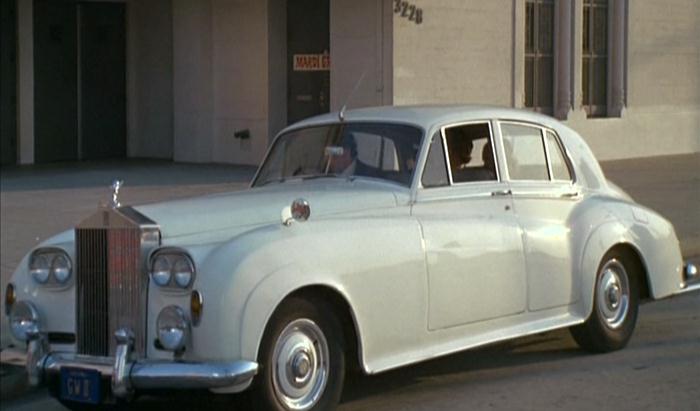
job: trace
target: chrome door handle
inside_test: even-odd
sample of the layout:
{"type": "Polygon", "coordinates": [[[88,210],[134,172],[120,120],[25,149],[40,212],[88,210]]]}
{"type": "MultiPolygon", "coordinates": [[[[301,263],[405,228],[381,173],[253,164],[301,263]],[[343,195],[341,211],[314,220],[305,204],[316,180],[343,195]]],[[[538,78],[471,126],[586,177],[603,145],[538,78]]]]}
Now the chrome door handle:
{"type": "Polygon", "coordinates": [[[513,192],[509,189],[507,190],[499,190],[493,191],[491,192],[491,196],[505,196],[513,194],[511,193],[513,192]]]}

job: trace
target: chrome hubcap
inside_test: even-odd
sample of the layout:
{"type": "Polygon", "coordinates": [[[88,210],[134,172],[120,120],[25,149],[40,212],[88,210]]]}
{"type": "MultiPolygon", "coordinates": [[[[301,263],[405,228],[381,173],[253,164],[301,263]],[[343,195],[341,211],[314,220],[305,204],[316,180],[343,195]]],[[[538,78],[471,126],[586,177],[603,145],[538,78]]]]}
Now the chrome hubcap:
{"type": "Polygon", "coordinates": [[[327,342],[321,329],[312,321],[308,319],[297,319],[286,326],[276,341],[273,357],[274,367],[272,378],[275,395],[281,404],[290,410],[306,410],[312,408],[319,400],[325,388],[328,378],[329,351],[327,342]]]}
{"type": "Polygon", "coordinates": [[[597,309],[601,317],[609,328],[614,329],[619,328],[623,323],[628,313],[629,309],[630,290],[626,271],[621,263],[614,259],[607,262],[603,267],[599,276],[596,292],[598,297],[597,302],[597,309]]]}

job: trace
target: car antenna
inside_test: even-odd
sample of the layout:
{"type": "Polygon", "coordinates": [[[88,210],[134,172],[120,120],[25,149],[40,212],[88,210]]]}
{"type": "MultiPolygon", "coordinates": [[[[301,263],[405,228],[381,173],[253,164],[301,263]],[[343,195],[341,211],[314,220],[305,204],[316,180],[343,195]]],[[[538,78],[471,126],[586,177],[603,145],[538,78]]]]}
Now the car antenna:
{"type": "Polygon", "coordinates": [[[338,114],[339,119],[342,123],[344,120],[345,112],[348,103],[361,84],[367,72],[367,68],[366,67],[352,90],[349,94],[346,100],[338,114]]]}

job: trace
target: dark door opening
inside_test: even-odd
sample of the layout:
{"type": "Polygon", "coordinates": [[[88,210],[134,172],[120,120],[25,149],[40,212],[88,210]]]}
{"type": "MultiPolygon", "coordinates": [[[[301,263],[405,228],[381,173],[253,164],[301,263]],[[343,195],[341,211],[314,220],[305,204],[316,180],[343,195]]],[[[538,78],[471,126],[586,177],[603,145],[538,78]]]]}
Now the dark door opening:
{"type": "Polygon", "coordinates": [[[287,101],[287,122],[292,123],[302,119],[329,111],[330,87],[330,63],[329,0],[295,0],[287,2],[287,82],[288,86],[287,101]]]}
{"type": "Polygon", "coordinates": [[[80,26],[80,104],[81,112],[80,121],[81,159],[122,158],[126,156],[126,129],[125,28],[125,13],[124,4],[93,2],[79,4],[80,26]]]}
{"type": "Polygon", "coordinates": [[[110,158],[122,158],[126,156],[125,4],[109,2],[84,2],[45,0],[34,0],[34,11],[35,161],[39,163],[69,160],[86,160],[110,158]]]}
{"type": "Polygon", "coordinates": [[[70,2],[43,0],[35,0],[33,12],[34,56],[34,102],[35,162],[40,163],[55,161],[74,160],[78,158],[77,123],[77,48],[76,5],[70,2]]]}
{"type": "Polygon", "coordinates": [[[4,165],[15,164],[17,159],[17,149],[16,92],[17,88],[16,53],[17,34],[16,27],[16,1],[1,1],[0,6],[0,164],[4,165]]]}

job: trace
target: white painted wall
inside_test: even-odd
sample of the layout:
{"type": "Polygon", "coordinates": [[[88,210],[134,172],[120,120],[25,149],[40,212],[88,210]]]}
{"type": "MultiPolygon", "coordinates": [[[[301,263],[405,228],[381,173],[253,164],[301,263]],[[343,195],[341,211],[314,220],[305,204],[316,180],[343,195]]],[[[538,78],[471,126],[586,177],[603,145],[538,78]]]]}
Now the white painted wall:
{"type": "Polygon", "coordinates": [[[266,1],[248,1],[212,0],[213,99],[214,117],[212,161],[242,164],[258,164],[266,149],[268,140],[268,18],[266,1]],[[251,139],[247,140],[234,139],[234,132],[243,129],[250,130],[251,139]]]}
{"type": "Polygon", "coordinates": [[[195,2],[188,0],[173,0],[173,55],[174,157],[175,161],[257,164],[264,154],[268,139],[268,19],[266,2],[218,0],[206,0],[195,2]],[[251,138],[247,140],[234,139],[234,131],[249,129],[251,138]]]}
{"type": "Polygon", "coordinates": [[[172,22],[173,38],[173,128],[174,160],[186,162],[213,162],[213,98],[212,13],[210,1],[173,0],[172,22]]]}
{"type": "Polygon", "coordinates": [[[171,0],[151,0],[146,2],[139,0],[131,0],[126,4],[127,22],[127,145],[128,157],[156,158],[173,159],[173,50],[172,7],[171,0]]]}
{"type": "Polygon", "coordinates": [[[391,104],[392,98],[391,88],[392,22],[391,2],[380,0],[332,0],[330,4],[330,43],[331,65],[331,110],[339,110],[345,103],[350,108],[391,104]],[[350,96],[357,84],[357,90],[350,96]]]}

